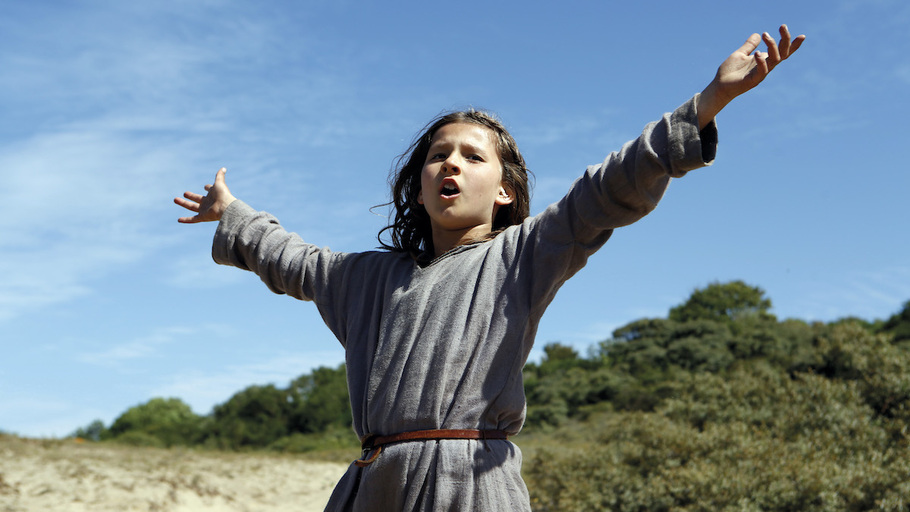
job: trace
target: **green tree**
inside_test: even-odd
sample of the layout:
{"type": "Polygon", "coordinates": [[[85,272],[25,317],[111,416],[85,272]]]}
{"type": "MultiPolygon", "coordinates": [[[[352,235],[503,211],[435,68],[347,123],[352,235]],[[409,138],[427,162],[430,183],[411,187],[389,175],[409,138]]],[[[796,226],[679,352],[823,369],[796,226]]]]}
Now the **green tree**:
{"type": "Polygon", "coordinates": [[[120,438],[127,435],[138,438],[143,437],[156,439],[165,446],[184,445],[192,445],[199,441],[202,418],[195,414],[190,407],[178,398],[153,398],[146,403],[130,408],[115,420],[108,431],[99,433],[99,437],[120,438]]]}
{"type": "Polygon", "coordinates": [[[86,426],[76,429],[69,437],[79,438],[81,439],[93,441],[99,441],[103,436],[107,436],[107,432],[102,420],[96,419],[86,426]]]}
{"type": "Polygon", "coordinates": [[[292,432],[310,433],[321,432],[331,426],[351,427],[352,419],[346,376],[345,364],[336,368],[320,367],[292,381],[288,390],[288,397],[290,404],[290,428],[292,432]]]}
{"type": "Polygon", "coordinates": [[[612,365],[626,370],[644,382],[664,381],[667,372],[677,369],[708,371],[719,371],[728,367],[735,359],[730,347],[737,345],[729,324],[707,319],[692,319],[685,321],[677,321],[661,319],[646,319],[633,322],[614,331],[612,339],[601,343],[600,350],[603,358],[612,365]]]}
{"type": "Polygon", "coordinates": [[[550,343],[544,347],[544,356],[539,364],[530,363],[524,368],[525,390],[528,403],[527,423],[532,426],[559,425],[569,418],[583,417],[589,413],[593,405],[606,403],[611,400],[631,384],[628,376],[614,369],[609,368],[604,360],[596,356],[589,359],[580,357],[577,351],[572,347],[558,343],[550,343]]]}
{"type": "Polygon", "coordinates": [[[599,354],[612,367],[621,368],[638,377],[650,381],[652,376],[659,378],[668,367],[670,363],[667,357],[667,348],[672,339],[677,328],[677,323],[669,320],[656,318],[637,320],[615,330],[612,338],[600,343],[599,354]]]}
{"type": "Polygon", "coordinates": [[[775,321],[775,317],[769,312],[772,306],[770,299],[766,298],[764,290],[738,280],[725,283],[713,283],[704,288],[695,290],[685,303],[671,309],[669,313],[669,319],[678,322],[684,322],[694,320],[710,320],[727,323],[746,319],[775,321]]]}
{"type": "Polygon", "coordinates": [[[887,319],[881,327],[881,332],[890,334],[895,342],[906,342],[910,343],[910,300],[904,303],[902,310],[887,319]]]}
{"type": "Polygon", "coordinates": [[[672,331],[670,340],[667,346],[666,356],[669,363],[686,370],[695,370],[716,372],[727,368],[733,362],[734,358],[728,347],[732,344],[733,336],[729,328],[725,324],[710,320],[693,320],[681,323],[677,323],[676,328],[672,331]]]}
{"type": "Polygon", "coordinates": [[[251,386],[235,394],[226,403],[215,406],[211,424],[209,428],[209,442],[222,448],[237,449],[249,447],[265,447],[289,433],[288,427],[290,412],[289,398],[287,390],[281,390],[270,384],[263,386],[251,386]]]}

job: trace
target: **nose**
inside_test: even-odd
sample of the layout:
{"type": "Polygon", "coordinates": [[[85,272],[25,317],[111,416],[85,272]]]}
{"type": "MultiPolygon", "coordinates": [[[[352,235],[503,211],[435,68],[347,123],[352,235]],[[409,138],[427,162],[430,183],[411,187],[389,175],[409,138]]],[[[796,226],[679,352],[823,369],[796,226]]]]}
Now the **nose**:
{"type": "Polygon", "coordinates": [[[443,172],[446,172],[454,174],[460,174],[460,168],[458,164],[458,157],[453,153],[448,156],[443,163],[442,168],[443,172]]]}

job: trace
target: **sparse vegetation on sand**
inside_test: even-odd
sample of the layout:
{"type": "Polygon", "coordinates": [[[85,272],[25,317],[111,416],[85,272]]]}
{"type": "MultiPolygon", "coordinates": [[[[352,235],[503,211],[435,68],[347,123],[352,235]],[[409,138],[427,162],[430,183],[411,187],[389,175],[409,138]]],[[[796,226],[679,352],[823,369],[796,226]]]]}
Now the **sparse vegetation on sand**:
{"type": "Polygon", "coordinates": [[[128,446],[111,443],[81,442],[77,439],[55,440],[35,440],[0,434],[0,512],[65,511],[132,511],[185,512],[210,511],[321,511],[347,465],[331,462],[322,462],[297,456],[268,453],[231,453],[185,449],[166,449],[128,446]]]}

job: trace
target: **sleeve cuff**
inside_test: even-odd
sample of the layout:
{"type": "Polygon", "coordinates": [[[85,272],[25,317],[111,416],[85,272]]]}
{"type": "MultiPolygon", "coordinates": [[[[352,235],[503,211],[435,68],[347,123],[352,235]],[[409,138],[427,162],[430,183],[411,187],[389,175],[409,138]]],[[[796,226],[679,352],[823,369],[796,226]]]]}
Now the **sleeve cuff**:
{"type": "Polygon", "coordinates": [[[712,120],[704,129],[699,130],[696,106],[697,94],[671,114],[670,153],[672,165],[671,172],[671,177],[681,177],[689,171],[712,164],[716,156],[718,137],[716,121],[712,120]]]}
{"type": "Polygon", "coordinates": [[[257,213],[252,207],[238,199],[232,202],[225,210],[219,223],[214,236],[212,250],[212,256],[214,261],[219,264],[236,266],[242,268],[246,268],[233,249],[236,240],[242,227],[244,220],[257,213]]]}

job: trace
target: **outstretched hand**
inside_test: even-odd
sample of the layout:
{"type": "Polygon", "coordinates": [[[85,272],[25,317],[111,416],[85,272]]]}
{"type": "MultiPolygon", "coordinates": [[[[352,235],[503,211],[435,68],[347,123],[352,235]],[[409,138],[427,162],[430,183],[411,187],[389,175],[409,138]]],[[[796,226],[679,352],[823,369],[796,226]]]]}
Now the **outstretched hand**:
{"type": "Polygon", "coordinates": [[[788,27],[783,24],[779,30],[781,39],[779,45],[767,31],[764,35],[752,34],[741,47],[731,54],[720,66],[714,79],[702,93],[699,99],[698,110],[700,128],[706,126],[730,101],[760,84],[778,64],[795,53],[807,37],[800,35],[792,40],[788,27]],[[767,52],[756,51],[762,40],[767,45],[767,52]]]}
{"type": "Polygon", "coordinates": [[[221,168],[217,173],[213,184],[207,184],[204,188],[208,193],[204,196],[188,191],[184,193],[183,198],[175,198],[174,202],[190,211],[198,213],[194,216],[189,216],[178,218],[179,223],[194,223],[214,221],[220,221],[222,215],[226,209],[236,198],[232,195],[225,182],[226,168],[221,168]]]}

